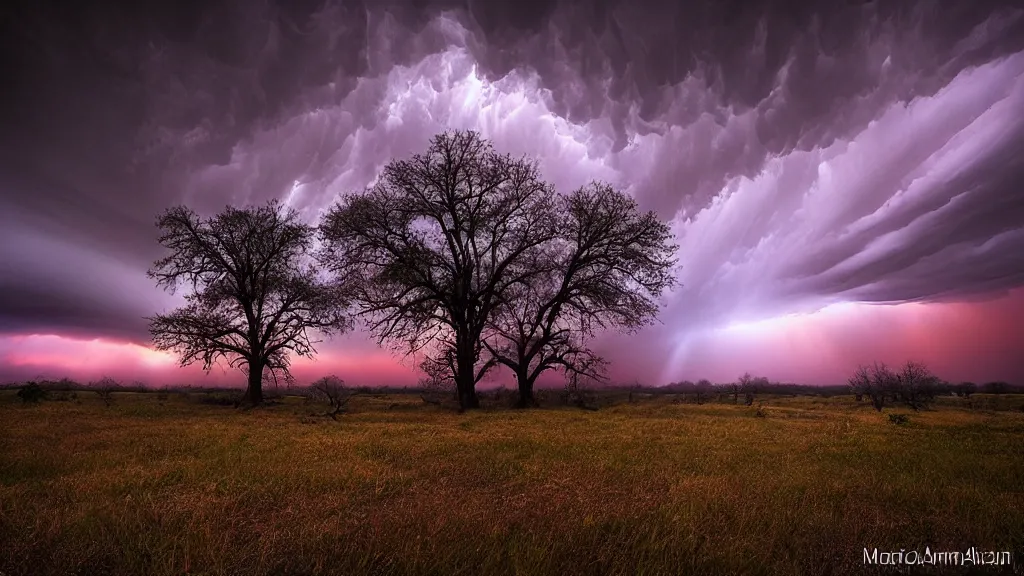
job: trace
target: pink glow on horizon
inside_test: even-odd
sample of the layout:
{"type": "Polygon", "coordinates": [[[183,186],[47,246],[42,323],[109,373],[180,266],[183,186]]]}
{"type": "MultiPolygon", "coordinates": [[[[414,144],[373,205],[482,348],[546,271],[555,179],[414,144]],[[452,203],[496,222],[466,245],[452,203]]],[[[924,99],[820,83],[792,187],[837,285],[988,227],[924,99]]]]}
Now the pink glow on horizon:
{"type": "Polygon", "coordinates": [[[746,371],[781,381],[841,384],[857,365],[878,361],[896,365],[911,359],[926,362],[938,376],[951,381],[1021,380],[1024,376],[1014,354],[1024,339],[1024,325],[1013,319],[1024,317],[1024,290],[1014,290],[1004,297],[984,302],[946,303],[911,303],[896,305],[873,305],[853,303],[834,305],[812,314],[787,316],[753,323],[732,325],[694,338],[682,343],[665,376],[669,380],[708,378],[717,381],[729,381],[746,371]]]}
{"type": "MultiPolygon", "coordinates": [[[[706,378],[724,383],[747,371],[778,381],[819,384],[841,384],[857,364],[881,361],[895,365],[910,359],[925,361],[939,376],[951,381],[1022,380],[1021,370],[1013,361],[1020,342],[1024,341],[1024,325],[1013,320],[1024,317],[1024,290],[1016,290],[1001,298],[983,302],[875,305],[849,303],[830,306],[813,314],[786,316],[753,323],[734,325],[694,337],[681,344],[675,358],[653,359],[669,365],[660,376],[644,372],[652,364],[640,355],[604,351],[612,363],[612,379],[662,384],[677,380],[706,378]]],[[[0,378],[69,377],[86,381],[106,374],[128,382],[139,380],[152,384],[241,385],[244,379],[238,371],[219,367],[206,374],[196,365],[180,369],[174,356],[139,345],[101,340],[80,340],[54,335],[22,335],[0,337],[0,378]]],[[[352,350],[346,342],[323,343],[316,359],[295,358],[292,371],[301,385],[326,374],[336,374],[352,384],[415,385],[420,376],[411,360],[402,360],[384,349],[352,350]]],[[[508,374],[495,373],[494,383],[513,384],[508,374]]]]}
{"type": "Polygon", "coordinates": [[[104,369],[117,365],[124,365],[149,370],[172,367],[177,364],[176,356],[132,343],[114,342],[102,339],[78,340],[51,334],[30,334],[4,337],[0,341],[0,363],[8,367],[21,368],[72,368],[82,370],[104,369]]]}
{"type": "MultiPolygon", "coordinates": [[[[239,385],[245,380],[238,371],[224,366],[215,367],[206,375],[198,364],[180,368],[175,355],[135,344],[98,339],[82,340],[51,334],[29,334],[0,337],[0,379],[55,378],[67,377],[81,381],[93,380],[103,376],[110,376],[128,383],[137,380],[152,385],[177,384],[210,385],[239,385]]],[[[376,383],[392,385],[414,384],[418,378],[413,370],[401,364],[386,351],[378,350],[368,354],[346,354],[335,351],[325,351],[313,359],[299,358],[293,360],[292,372],[300,383],[306,383],[326,374],[336,374],[353,383],[376,383]]]]}

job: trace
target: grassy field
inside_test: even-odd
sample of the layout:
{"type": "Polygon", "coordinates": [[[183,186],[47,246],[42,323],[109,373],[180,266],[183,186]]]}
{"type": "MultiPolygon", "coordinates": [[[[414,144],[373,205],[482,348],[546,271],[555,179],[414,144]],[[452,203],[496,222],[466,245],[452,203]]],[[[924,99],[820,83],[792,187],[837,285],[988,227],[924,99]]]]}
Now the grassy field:
{"type": "MultiPolygon", "coordinates": [[[[308,415],[319,409],[292,398],[279,405],[249,411],[204,404],[175,395],[163,402],[154,394],[121,394],[109,408],[93,394],[78,393],[82,400],[21,405],[10,391],[0,394],[0,571],[6,576],[26,574],[830,574],[864,573],[863,548],[955,550],[1012,550],[1014,567],[975,570],[990,575],[1024,567],[1024,403],[1024,396],[974,397],[972,409],[952,397],[921,413],[887,409],[882,415],[850,398],[767,398],[763,410],[729,403],[677,404],[656,398],[590,412],[565,407],[523,411],[493,409],[463,415],[425,404],[416,396],[357,397],[339,422],[308,415]],[[909,424],[893,425],[886,416],[892,411],[910,414],[909,424]]],[[[915,567],[906,574],[961,572],[915,567]]]]}

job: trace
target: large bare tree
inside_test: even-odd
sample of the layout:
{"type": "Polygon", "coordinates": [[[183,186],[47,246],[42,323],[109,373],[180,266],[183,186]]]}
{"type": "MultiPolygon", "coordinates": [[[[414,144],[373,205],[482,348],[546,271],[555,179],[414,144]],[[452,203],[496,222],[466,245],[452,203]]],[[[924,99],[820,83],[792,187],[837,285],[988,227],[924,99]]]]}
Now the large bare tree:
{"type": "Polygon", "coordinates": [[[332,269],[362,274],[354,295],[379,343],[396,342],[408,351],[431,350],[438,360],[451,366],[462,409],[479,407],[475,387],[491,365],[482,355],[481,335],[495,309],[513,288],[538,272],[530,264],[556,233],[557,196],[552,187],[540,178],[535,162],[498,153],[476,133],[454,131],[434,136],[426,153],[388,163],[374,187],[348,196],[329,211],[320,227],[324,243],[323,262],[332,269]]]}
{"type": "Polygon", "coordinates": [[[562,198],[560,203],[558,235],[535,254],[530,266],[537,272],[512,288],[490,320],[484,342],[492,358],[515,372],[519,391],[519,407],[535,405],[533,389],[537,378],[547,370],[562,369],[568,378],[602,378],[601,368],[604,364],[584,345],[597,329],[614,328],[629,332],[651,323],[659,310],[657,298],[676,282],[673,273],[675,246],[668,226],[652,212],[642,213],[632,198],[605,183],[591,183],[562,198]]]}
{"type": "Polygon", "coordinates": [[[150,318],[150,331],[157,349],[177,352],[182,366],[201,360],[206,371],[221,359],[248,373],[248,385],[244,401],[254,405],[262,402],[264,369],[276,379],[278,374],[288,377],[289,353],[310,357],[315,351],[310,329],[329,333],[346,329],[349,325],[344,282],[321,280],[315,259],[309,256],[316,229],[299,221],[297,213],[273,201],[261,206],[245,208],[228,207],[216,216],[204,219],[184,206],[171,208],[159,217],[160,243],[172,253],[156,261],[147,274],[160,286],[173,292],[182,284],[190,288],[184,307],[150,318]]]}

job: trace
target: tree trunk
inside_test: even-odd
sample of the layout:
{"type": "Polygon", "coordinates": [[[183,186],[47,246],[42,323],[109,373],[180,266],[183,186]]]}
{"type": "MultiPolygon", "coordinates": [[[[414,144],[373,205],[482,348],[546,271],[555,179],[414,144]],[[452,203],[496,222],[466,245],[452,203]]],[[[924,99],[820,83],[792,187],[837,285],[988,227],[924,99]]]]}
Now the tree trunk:
{"type": "Polygon", "coordinates": [[[249,365],[248,384],[246,392],[243,398],[243,403],[248,405],[257,406],[263,402],[262,379],[264,366],[262,362],[253,361],[249,365]]]}
{"type": "Polygon", "coordinates": [[[457,351],[457,374],[455,374],[456,384],[460,406],[462,410],[474,409],[479,408],[479,400],[475,388],[475,358],[471,349],[468,350],[464,347],[460,347],[457,351]]]}
{"type": "Polygon", "coordinates": [[[517,408],[526,408],[538,406],[534,393],[534,381],[531,380],[525,370],[517,370],[518,397],[517,408]]]}
{"type": "Polygon", "coordinates": [[[475,409],[479,408],[479,399],[476,393],[475,388],[472,383],[468,384],[460,383],[458,387],[458,392],[460,407],[461,410],[475,409]]]}

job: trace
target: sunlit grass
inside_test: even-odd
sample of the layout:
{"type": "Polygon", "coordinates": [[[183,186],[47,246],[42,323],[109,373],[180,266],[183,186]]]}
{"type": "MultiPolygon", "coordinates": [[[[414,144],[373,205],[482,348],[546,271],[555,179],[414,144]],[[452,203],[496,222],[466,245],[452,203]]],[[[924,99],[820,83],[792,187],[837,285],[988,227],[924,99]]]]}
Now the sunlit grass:
{"type": "MultiPolygon", "coordinates": [[[[0,570],[6,574],[356,574],[804,574],[863,573],[862,548],[1009,549],[1024,562],[1024,413],[978,399],[971,409],[953,401],[911,416],[903,427],[850,398],[787,398],[766,400],[762,418],[750,407],[728,403],[676,404],[655,400],[589,412],[571,409],[495,410],[460,415],[422,404],[417,397],[357,398],[340,422],[307,416],[316,410],[294,402],[250,412],[174,398],[162,404],[149,394],[121,395],[111,408],[84,394],[81,402],[51,402],[22,407],[10,394],[0,398],[0,570]]],[[[1007,397],[997,402],[1024,404],[1024,397],[1007,397]]]]}

